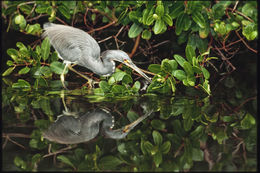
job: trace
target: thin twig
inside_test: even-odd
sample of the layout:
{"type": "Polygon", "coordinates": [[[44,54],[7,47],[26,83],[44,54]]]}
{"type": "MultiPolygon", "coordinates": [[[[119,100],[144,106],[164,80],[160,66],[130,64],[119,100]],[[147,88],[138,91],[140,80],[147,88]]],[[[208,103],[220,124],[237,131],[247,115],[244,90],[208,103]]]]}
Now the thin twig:
{"type": "Polygon", "coordinates": [[[69,150],[76,147],[77,146],[72,147],[69,145],[68,147],[61,149],[55,152],[44,155],[43,158],[50,157],[48,156],[56,155],[63,152],[66,152],[66,150],[69,150]]]}
{"type": "Polygon", "coordinates": [[[142,35],[139,34],[136,39],[135,42],[135,44],[129,56],[131,59],[135,53],[140,42],[140,36],[142,35]]]}
{"type": "Polygon", "coordinates": [[[242,38],[236,30],[235,32],[237,35],[245,45],[246,47],[255,53],[259,52],[256,50],[255,50],[248,45],[242,38]]]}
{"type": "Polygon", "coordinates": [[[116,23],[115,21],[112,22],[106,25],[99,28],[93,29],[90,31],[88,31],[89,34],[96,31],[102,30],[116,23]]]}

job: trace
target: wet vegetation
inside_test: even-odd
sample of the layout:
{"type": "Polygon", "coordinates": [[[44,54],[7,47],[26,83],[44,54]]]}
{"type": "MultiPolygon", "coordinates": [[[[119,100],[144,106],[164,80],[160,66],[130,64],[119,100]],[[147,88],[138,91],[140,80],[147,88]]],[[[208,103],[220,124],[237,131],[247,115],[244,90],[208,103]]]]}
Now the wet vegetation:
{"type": "Polygon", "coordinates": [[[256,141],[257,133],[256,118],[257,114],[256,65],[256,41],[258,37],[257,24],[257,2],[223,1],[212,2],[206,1],[96,1],[2,1],[2,43],[3,47],[2,58],[2,126],[3,170],[39,171],[43,170],[94,171],[237,171],[256,171],[257,155],[256,141]],[[99,82],[94,89],[89,90],[85,79],[70,70],[66,71],[66,84],[69,90],[64,89],[60,80],[60,75],[63,71],[64,65],[51,45],[48,39],[41,38],[43,24],[48,21],[76,27],[86,31],[98,41],[102,51],[109,49],[118,49],[126,51],[137,66],[142,68],[152,79],[152,83],[148,83],[135,72],[121,64],[117,64],[116,72],[108,77],[101,77],[82,67],[74,66],[77,71],[99,82]],[[103,129],[105,120],[101,120],[96,124],[98,131],[96,135],[83,142],[62,144],[49,140],[43,135],[50,128],[55,129],[58,119],[65,123],[67,116],[72,116],[70,122],[68,133],[78,134],[75,123],[82,120],[83,115],[89,115],[97,110],[103,110],[113,125],[110,130],[121,129],[120,133],[128,133],[121,139],[112,139],[103,129]],[[128,131],[127,125],[139,120],[143,115],[148,115],[132,129],[128,131]]]}

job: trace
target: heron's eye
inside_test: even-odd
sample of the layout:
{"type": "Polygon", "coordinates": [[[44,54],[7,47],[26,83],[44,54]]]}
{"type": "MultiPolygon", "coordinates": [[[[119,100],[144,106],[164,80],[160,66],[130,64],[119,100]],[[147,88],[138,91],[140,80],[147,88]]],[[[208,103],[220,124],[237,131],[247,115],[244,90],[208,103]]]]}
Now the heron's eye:
{"type": "Polygon", "coordinates": [[[126,59],[124,59],[125,64],[126,63],[128,63],[130,62],[126,59]]]}

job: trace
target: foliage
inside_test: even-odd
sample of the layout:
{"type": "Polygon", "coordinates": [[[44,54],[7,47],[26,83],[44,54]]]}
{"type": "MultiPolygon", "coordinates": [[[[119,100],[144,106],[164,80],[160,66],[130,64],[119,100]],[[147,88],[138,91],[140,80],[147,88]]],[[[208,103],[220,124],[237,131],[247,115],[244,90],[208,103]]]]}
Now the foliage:
{"type": "MultiPolygon", "coordinates": [[[[17,1],[5,1],[2,13],[8,23],[7,32],[10,28],[28,34],[40,37],[42,29],[39,23],[34,23],[31,21],[37,20],[43,16],[47,16],[50,22],[56,22],[57,19],[63,23],[69,23],[74,22],[84,14],[84,20],[88,19],[94,25],[99,19],[97,14],[100,14],[103,23],[113,22],[117,25],[129,26],[128,37],[133,39],[139,35],[144,39],[150,40],[152,36],[162,34],[167,31],[171,31],[174,26],[179,45],[186,43],[185,57],[175,54],[173,55],[174,59],[170,58],[162,59],[160,70],[158,64],[149,66],[149,70],[155,74],[153,81],[148,88],[148,92],[158,93],[168,95],[174,94],[176,90],[176,84],[180,82],[187,87],[191,87],[200,88],[208,94],[210,94],[210,74],[206,68],[211,64],[210,60],[217,59],[209,53],[212,47],[209,41],[213,37],[217,41],[226,42],[227,38],[234,33],[242,32],[248,41],[256,40],[258,36],[257,25],[257,17],[256,2],[241,2],[229,1],[213,3],[209,1],[177,1],[173,2],[167,1],[111,1],[37,1],[23,2],[17,1]],[[176,62],[182,69],[177,69],[176,62]]],[[[29,84],[31,89],[45,88],[48,87],[57,89],[62,87],[61,83],[54,79],[56,75],[61,73],[64,67],[62,63],[58,62],[58,58],[56,53],[51,51],[48,39],[42,41],[41,45],[27,46],[20,42],[17,43],[18,50],[10,47],[6,53],[12,58],[5,63],[10,67],[3,72],[2,76],[7,76],[15,72],[22,76],[32,76],[34,80],[26,84],[26,80],[14,83],[14,88],[23,88],[29,84]]],[[[140,82],[134,83],[130,73],[127,72],[118,72],[108,79],[108,81],[103,81],[95,91],[95,93],[108,96],[115,95],[130,95],[138,93],[140,82]],[[118,77],[117,81],[114,77],[118,77]]]]}

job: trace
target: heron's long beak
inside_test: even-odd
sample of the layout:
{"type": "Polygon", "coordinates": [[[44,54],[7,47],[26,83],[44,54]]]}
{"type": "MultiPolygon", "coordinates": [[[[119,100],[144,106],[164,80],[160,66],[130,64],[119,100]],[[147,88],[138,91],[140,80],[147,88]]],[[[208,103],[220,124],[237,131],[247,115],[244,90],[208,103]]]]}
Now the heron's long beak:
{"type": "Polygon", "coordinates": [[[124,133],[128,133],[130,131],[141,122],[149,116],[150,116],[153,111],[150,111],[148,112],[144,115],[140,117],[136,120],[130,124],[126,125],[123,130],[124,133]]]}
{"type": "Polygon", "coordinates": [[[132,62],[128,60],[124,60],[124,62],[123,63],[131,68],[137,72],[148,81],[151,83],[152,81],[146,74],[141,71],[141,69],[140,69],[132,62]]]}

